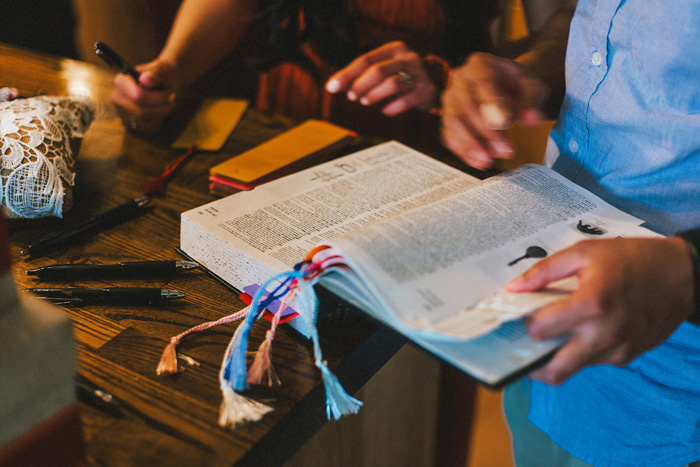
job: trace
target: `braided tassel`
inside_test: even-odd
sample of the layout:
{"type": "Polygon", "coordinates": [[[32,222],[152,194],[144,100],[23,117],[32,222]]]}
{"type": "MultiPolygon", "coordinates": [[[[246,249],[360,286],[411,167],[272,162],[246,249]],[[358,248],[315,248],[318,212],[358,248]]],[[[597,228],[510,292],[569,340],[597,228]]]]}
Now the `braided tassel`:
{"type": "Polygon", "coordinates": [[[246,367],[246,353],[248,338],[252,325],[269,303],[289,293],[289,283],[300,278],[302,273],[296,270],[279,274],[268,280],[256,293],[250,306],[250,311],[243,322],[236,330],[227,348],[220,371],[220,385],[222,390],[223,398],[221,406],[219,423],[223,426],[234,426],[238,423],[258,420],[273,409],[237,393],[247,388],[246,367]],[[272,284],[278,284],[268,296],[263,299],[266,289],[272,284]]]}
{"type": "Polygon", "coordinates": [[[270,387],[281,383],[274,370],[271,360],[271,348],[273,339],[282,314],[293,302],[295,294],[294,286],[290,285],[290,290],[286,295],[272,321],[271,328],[266,332],[266,337],[261,344],[257,352],[253,363],[248,371],[247,382],[252,385],[258,385],[263,384],[270,387]]]}
{"type": "Polygon", "coordinates": [[[247,389],[248,385],[246,375],[246,357],[248,338],[254,322],[261,316],[263,311],[268,304],[286,294],[289,289],[288,285],[291,280],[301,275],[296,270],[279,274],[268,280],[256,293],[250,305],[251,311],[243,322],[236,330],[230,344],[231,352],[222,364],[226,383],[235,390],[240,391],[247,389]],[[272,292],[264,298],[268,285],[278,284],[272,292]]]}
{"type": "Polygon", "coordinates": [[[166,346],[164,350],[156,370],[157,375],[166,374],[174,374],[178,372],[177,355],[176,348],[184,337],[191,333],[209,329],[220,324],[223,324],[238,320],[246,316],[250,309],[250,305],[237,312],[215,321],[206,322],[191,328],[171,338],[171,342],[166,346]]]}
{"type": "MultiPolygon", "coordinates": [[[[299,286],[298,299],[295,305],[297,310],[303,318],[310,326],[314,350],[315,358],[315,364],[321,371],[326,394],[326,406],[328,419],[332,418],[338,420],[341,416],[358,412],[363,403],[347,394],[338,380],[330,371],[322,357],[318,334],[315,324],[317,319],[318,305],[317,298],[312,288],[314,280],[310,281],[300,281],[299,286]]],[[[316,275],[315,280],[320,276],[316,275]]]]}
{"type": "Polygon", "coordinates": [[[236,424],[257,421],[261,419],[265,414],[273,410],[271,407],[239,394],[231,387],[228,362],[235,342],[233,338],[227,346],[219,376],[222,393],[222,402],[220,406],[219,425],[223,427],[228,427],[235,428],[236,424]]]}

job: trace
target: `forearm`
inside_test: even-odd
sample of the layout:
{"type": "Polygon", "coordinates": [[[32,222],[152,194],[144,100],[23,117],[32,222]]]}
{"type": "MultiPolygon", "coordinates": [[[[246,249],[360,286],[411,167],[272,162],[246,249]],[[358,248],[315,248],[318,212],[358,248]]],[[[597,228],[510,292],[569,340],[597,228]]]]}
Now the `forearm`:
{"type": "Polygon", "coordinates": [[[173,64],[176,69],[179,87],[186,87],[198,79],[217,63],[238,44],[256,13],[258,0],[185,0],[181,5],[165,46],[157,59],[173,64]]]}
{"type": "Polygon", "coordinates": [[[540,79],[549,88],[549,101],[546,109],[556,109],[560,104],[565,88],[565,59],[570,25],[574,12],[574,7],[567,6],[561,8],[553,14],[542,28],[536,35],[530,49],[516,59],[527,71],[531,75],[540,79]]]}

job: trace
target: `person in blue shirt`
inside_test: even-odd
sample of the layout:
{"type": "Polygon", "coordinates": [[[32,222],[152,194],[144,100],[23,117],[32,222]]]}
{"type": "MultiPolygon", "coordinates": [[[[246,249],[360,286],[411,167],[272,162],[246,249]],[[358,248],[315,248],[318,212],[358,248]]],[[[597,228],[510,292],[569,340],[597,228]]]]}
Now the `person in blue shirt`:
{"type": "Polygon", "coordinates": [[[468,164],[486,170],[498,158],[509,158],[513,149],[501,130],[517,118],[528,124],[538,124],[547,95],[561,103],[560,115],[551,133],[545,162],[567,177],[617,207],[644,220],[646,227],[666,237],[652,238],[625,238],[585,241],[544,259],[506,286],[514,292],[534,290],[563,277],[578,276],[579,289],[567,299],[542,308],[528,319],[528,331],[535,340],[568,334],[568,340],[546,365],[532,373],[529,379],[506,389],[504,405],[513,436],[516,465],[636,465],[679,466],[700,460],[700,339],[697,258],[700,221],[700,1],[626,0],[579,0],[575,7],[563,7],[550,20],[532,49],[514,61],[482,53],[472,54],[461,67],[453,71],[443,98],[441,135],[443,143],[468,164]]]}

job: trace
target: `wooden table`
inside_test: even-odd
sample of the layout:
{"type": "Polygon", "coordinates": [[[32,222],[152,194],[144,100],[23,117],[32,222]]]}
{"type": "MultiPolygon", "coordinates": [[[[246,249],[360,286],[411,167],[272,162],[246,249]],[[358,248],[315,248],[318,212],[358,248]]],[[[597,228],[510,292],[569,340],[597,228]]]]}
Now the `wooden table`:
{"type": "MultiPolygon", "coordinates": [[[[80,366],[79,375],[114,395],[122,403],[118,415],[82,403],[81,409],[89,462],[102,465],[188,465],[279,464],[289,459],[325,422],[324,391],[313,361],[312,346],[286,328],[279,331],[273,347],[273,363],[283,384],[260,393],[275,410],[259,422],[228,429],[217,426],[219,402],[218,370],[225,347],[235,327],[229,324],[184,340],[179,351],[197,360],[201,366],[187,366],[184,372],[173,377],[157,377],[154,370],[169,338],[196,324],[222,317],[245,306],[235,293],[200,271],[180,275],[171,280],[98,282],[107,286],[156,286],[185,290],[187,298],[159,307],[86,306],[67,309],[74,322],[80,366]]],[[[169,160],[178,154],[165,144],[126,132],[107,99],[112,89],[112,74],[84,63],[36,54],[0,44],[0,86],[16,87],[22,96],[88,94],[98,103],[97,117],[83,142],[78,159],[73,208],[62,219],[10,220],[14,276],[20,288],[50,285],[25,276],[24,270],[50,264],[78,262],[96,263],[137,260],[178,259],[180,213],[216,199],[208,191],[208,167],[256,145],[289,127],[292,122],[250,108],[221,152],[196,154],[168,185],[165,195],[155,198],[153,211],[83,242],[40,258],[20,259],[19,251],[26,245],[55,230],[77,224],[106,209],[141,196],[140,183],[159,175],[169,160]]],[[[324,356],[349,393],[354,393],[405,344],[404,339],[344,310],[347,328],[321,332],[324,356]]],[[[262,341],[267,324],[257,323],[251,335],[251,347],[262,341]]],[[[92,285],[75,282],[64,286],[92,285]]],[[[331,301],[326,307],[340,306],[331,301]]]]}

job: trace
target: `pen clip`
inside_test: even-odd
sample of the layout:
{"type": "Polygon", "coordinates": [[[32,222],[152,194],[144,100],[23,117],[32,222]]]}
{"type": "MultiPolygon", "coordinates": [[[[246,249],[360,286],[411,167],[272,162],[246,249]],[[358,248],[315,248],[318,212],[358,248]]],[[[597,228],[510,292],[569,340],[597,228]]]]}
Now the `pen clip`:
{"type": "Polygon", "coordinates": [[[79,305],[83,303],[83,300],[75,297],[71,298],[60,297],[56,297],[36,296],[40,299],[48,302],[55,305],[64,305],[68,306],[79,305]]]}

